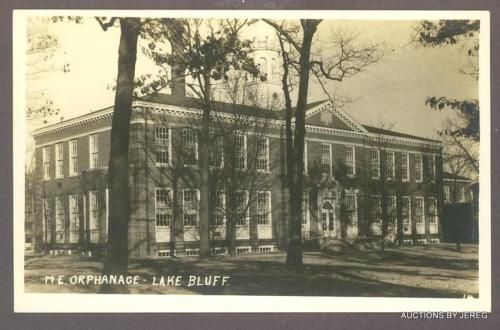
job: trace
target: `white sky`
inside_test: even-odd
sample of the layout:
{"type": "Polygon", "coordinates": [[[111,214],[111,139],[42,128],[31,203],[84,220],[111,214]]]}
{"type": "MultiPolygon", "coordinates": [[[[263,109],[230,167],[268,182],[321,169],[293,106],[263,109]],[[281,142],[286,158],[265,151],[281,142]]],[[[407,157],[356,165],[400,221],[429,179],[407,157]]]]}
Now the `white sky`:
{"type": "MultiPolygon", "coordinates": [[[[440,128],[442,121],[451,113],[446,111],[439,113],[431,110],[424,104],[427,96],[444,96],[461,99],[478,98],[478,85],[476,80],[459,72],[459,68],[467,61],[466,48],[462,45],[433,48],[422,48],[410,43],[417,21],[325,21],[320,24],[317,34],[320,40],[326,40],[332,28],[341,27],[359,32],[361,42],[366,41],[383,44],[388,53],[380,62],[368,67],[366,71],[341,83],[329,86],[343,95],[347,95],[356,100],[345,109],[361,123],[378,126],[381,121],[393,124],[393,130],[426,137],[436,138],[436,130],[440,128]]],[[[119,28],[112,28],[106,32],[102,31],[95,20],[89,19],[82,24],[66,23],[51,24],[48,29],[59,38],[60,47],[54,60],[60,63],[70,63],[71,72],[67,73],[60,72],[48,74],[40,78],[37,83],[42,85],[48,95],[61,110],[60,115],[50,121],[58,121],[60,116],[66,119],[112,105],[115,93],[107,88],[115,81],[117,69],[117,52],[119,40],[119,28]]],[[[152,67],[139,50],[136,74],[148,72],[152,67]]],[[[327,98],[318,86],[310,84],[309,102],[327,98]]],[[[251,31],[258,31],[255,26],[251,31]]],[[[33,123],[28,128],[33,128],[33,123]]]]}

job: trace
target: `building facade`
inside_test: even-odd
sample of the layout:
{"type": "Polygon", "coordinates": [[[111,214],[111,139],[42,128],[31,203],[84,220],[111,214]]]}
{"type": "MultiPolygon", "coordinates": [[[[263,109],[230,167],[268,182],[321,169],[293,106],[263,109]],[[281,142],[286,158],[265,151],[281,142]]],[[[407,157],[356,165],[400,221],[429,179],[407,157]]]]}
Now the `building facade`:
{"type": "Polygon", "coordinates": [[[479,183],[472,180],[466,177],[447,172],[443,172],[443,194],[444,202],[442,227],[443,239],[450,242],[477,243],[479,240],[479,183]]]}
{"type": "MultiPolygon", "coordinates": [[[[436,141],[364,125],[326,101],[309,104],[306,114],[306,139],[302,234],[303,240],[316,247],[329,240],[350,240],[377,239],[382,234],[382,223],[386,221],[390,240],[394,240],[399,232],[405,243],[418,244],[439,242],[443,199],[441,143],[436,141]]],[[[164,94],[157,94],[134,101],[130,129],[130,220],[128,234],[130,257],[198,255],[199,235],[198,135],[200,107],[195,99],[164,94]]],[[[234,199],[233,208],[240,208],[243,215],[235,220],[237,253],[267,252],[286,248],[288,228],[284,115],[282,111],[218,102],[214,102],[213,109],[221,129],[215,129],[215,134],[230,126],[235,141],[231,148],[222,140],[213,139],[211,153],[211,172],[225,180],[221,186],[214,181],[211,191],[210,240],[213,253],[225,253],[227,244],[225,229],[233,214],[228,209],[229,201],[234,199]],[[239,182],[239,189],[228,195],[229,166],[239,173],[232,182],[239,182]],[[262,128],[257,131],[241,125],[234,129],[237,118],[252,118],[251,124],[262,128]]],[[[106,242],[108,222],[108,208],[107,167],[109,160],[112,107],[34,130],[37,183],[33,199],[38,247],[48,251],[102,251],[106,242]]]]}

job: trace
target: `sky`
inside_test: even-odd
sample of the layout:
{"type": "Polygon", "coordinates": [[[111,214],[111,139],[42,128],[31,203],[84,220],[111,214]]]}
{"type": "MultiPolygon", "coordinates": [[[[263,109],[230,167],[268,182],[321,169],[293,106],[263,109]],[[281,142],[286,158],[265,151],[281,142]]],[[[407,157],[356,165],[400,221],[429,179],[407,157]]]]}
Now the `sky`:
{"type": "MultiPolygon", "coordinates": [[[[437,138],[436,131],[441,127],[444,120],[453,113],[446,111],[440,112],[432,111],[424,104],[427,96],[443,96],[460,99],[478,98],[478,84],[475,79],[459,72],[459,68],[467,62],[466,47],[461,44],[443,47],[427,48],[411,43],[417,21],[354,21],[324,20],[318,28],[316,43],[328,42],[333,30],[340,29],[357,33],[359,43],[378,43],[386,54],[379,62],[370,66],[363,72],[342,82],[328,85],[328,90],[350,98],[354,100],[343,109],[363,124],[378,126],[382,123],[391,126],[393,130],[431,138],[437,138]]],[[[66,22],[47,25],[47,32],[58,38],[59,46],[54,57],[50,61],[69,64],[70,72],[50,72],[38,78],[35,82],[27,80],[27,85],[34,84],[44,89],[45,93],[61,111],[57,118],[51,118],[48,122],[57,122],[62,117],[66,119],[113,105],[114,92],[108,88],[116,79],[119,36],[119,28],[115,27],[103,32],[95,20],[88,18],[81,24],[66,22]]],[[[136,75],[154,70],[154,67],[139,50],[136,75]]],[[[309,93],[309,101],[313,102],[327,98],[319,86],[311,83],[309,93]]],[[[269,33],[269,28],[263,22],[246,31],[248,35],[269,33]]],[[[38,126],[41,122],[33,122],[28,124],[28,130],[38,126]]]]}

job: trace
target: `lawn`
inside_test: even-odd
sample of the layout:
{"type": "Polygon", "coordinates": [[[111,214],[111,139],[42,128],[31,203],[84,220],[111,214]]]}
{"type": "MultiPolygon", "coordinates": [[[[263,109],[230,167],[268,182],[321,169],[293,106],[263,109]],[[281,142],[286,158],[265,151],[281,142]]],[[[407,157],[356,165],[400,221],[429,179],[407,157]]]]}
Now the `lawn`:
{"type": "MultiPolygon", "coordinates": [[[[129,286],[130,293],[153,294],[216,294],[239,295],[279,295],[409,297],[462,297],[466,295],[478,296],[478,255],[477,246],[465,245],[462,252],[455,252],[454,245],[446,244],[427,246],[407,246],[399,248],[388,249],[383,258],[375,251],[321,252],[304,252],[304,271],[299,274],[284,268],[285,253],[280,252],[265,254],[247,254],[232,258],[219,256],[204,260],[194,257],[166,258],[154,258],[131,260],[129,264],[129,274],[139,276],[140,280],[138,284],[129,286]],[[220,277],[216,286],[188,286],[189,276],[216,276],[229,276],[228,283],[222,286],[220,277]],[[158,285],[162,275],[167,281],[167,275],[182,276],[181,285],[158,285]]],[[[102,260],[80,256],[26,256],[25,261],[25,292],[84,293],[96,293],[98,285],[72,285],[68,283],[71,275],[100,275],[102,267],[102,260]],[[65,285],[45,284],[45,276],[57,276],[64,275],[65,285]]]]}

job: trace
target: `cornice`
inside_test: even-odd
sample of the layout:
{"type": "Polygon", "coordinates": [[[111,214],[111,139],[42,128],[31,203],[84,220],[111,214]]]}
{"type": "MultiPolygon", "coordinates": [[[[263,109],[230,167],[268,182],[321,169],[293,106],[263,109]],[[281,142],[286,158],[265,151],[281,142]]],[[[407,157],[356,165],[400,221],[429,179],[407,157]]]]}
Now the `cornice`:
{"type": "MultiPolygon", "coordinates": [[[[349,116],[343,112],[333,109],[330,102],[327,101],[306,112],[307,117],[327,109],[334,112],[354,130],[352,131],[343,130],[311,125],[306,125],[306,131],[311,132],[343,137],[368,140],[375,145],[382,135],[385,142],[413,147],[438,149],[442,147],[442,143],[415,139],[370,133],[361,125],[349,116]]],[[[46,137],[60,132],[66,130],[80,127],[84,127],[97,122],[111,119],[113,114],[113,108],[111,107],[68,120],[37,129],[32,132],[34,138],[46,137]]],[[[139,109],[147,109],[153,113],[163,114],[167,114],[171,116],[186,118],[196,118],[201,116],[201,109],[190,107],[183,107],[139,100],[132,103],[133,111],[139,111],[139,109]]],[[[285,125],[284,120],[272,119],[261,119],[270,127],[281,128],[285,125]]],[[[218,112],[216,116],[230,122],[235,120],[233,115],[226,113],[218,112]]],[[[252,119],[259,120],[259,118],[252,117],[252,119]]]]}

